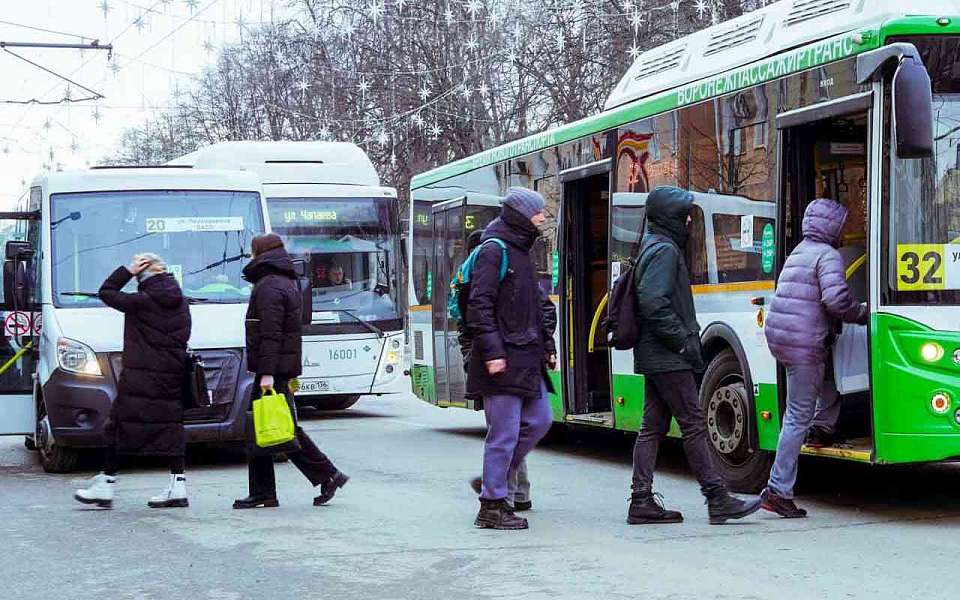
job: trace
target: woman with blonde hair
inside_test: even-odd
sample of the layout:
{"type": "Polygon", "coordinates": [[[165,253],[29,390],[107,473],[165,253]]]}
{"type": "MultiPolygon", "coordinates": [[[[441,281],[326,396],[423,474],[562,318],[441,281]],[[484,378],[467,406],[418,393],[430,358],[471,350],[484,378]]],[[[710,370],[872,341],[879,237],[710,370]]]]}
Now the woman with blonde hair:
{"type": "Polygon", "coordinates": [[[75,491],[75,499],[83,503],[111,509],[116,485],[118,455],[123,454],[168,456],[170,463],[170,483],[164,492],[150,499],[147,505],[153,508],[188,507],[184,470],[186,438],[183,422],[183,386],[191,324],[189,307],[178,282],[161,258],[155,254],[143,253],[134,256],[130,265],[115,270],[101,286],[98,296],[106,305],[124,313],[124,342],[117,397],[112,404],[110,418],[105,429],[106,441],[102,472],[95,477],[89,487],[75,491]],[[133,277],[138,281],[137,292],[129,293],[121,291],[133,277]]]}

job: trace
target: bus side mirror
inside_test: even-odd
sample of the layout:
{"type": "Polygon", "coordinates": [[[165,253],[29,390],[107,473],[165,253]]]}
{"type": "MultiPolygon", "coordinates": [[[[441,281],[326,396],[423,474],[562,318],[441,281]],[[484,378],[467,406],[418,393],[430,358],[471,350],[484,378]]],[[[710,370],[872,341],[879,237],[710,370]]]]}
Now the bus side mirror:
{"type": "Polygon", "coordinates": [[[301,324],[305,326],[312,324],[312,310],[313,306],[312,289],[312,285],[309,277],[307,274],[307,263],[303,260],[294,260],[293,264],[299,291],[301,295],[301,324]]]}
{"type": "Polygon", "coordinates": [[[930,158],[934,153],[932,102],[932,84],[926,69],[920,61],[908,56],[901,61],[894,75],[892,92],[896,139],[896,157],[906,159],[930,158]]]}

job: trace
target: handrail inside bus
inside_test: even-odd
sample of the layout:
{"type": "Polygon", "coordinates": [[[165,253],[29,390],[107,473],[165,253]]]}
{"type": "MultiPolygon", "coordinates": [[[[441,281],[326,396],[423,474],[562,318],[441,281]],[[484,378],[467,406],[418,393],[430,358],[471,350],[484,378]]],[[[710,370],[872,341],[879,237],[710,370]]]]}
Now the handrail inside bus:
{"type": "Polygon", "coordinates": [[[608,300],[609,292],[604,296],[599,304],[592,321],[589,332],[588,347],[588,353],[594,352],[595,348],[594,341],[601,315],[607,304],[608,300]]]}
{"type": "Polygon", "coordinates": [[[847,268],[845,272],[845,278],[848,280],[855,274],[857,270],[865,264],[867,257],[865,253],[851,263],[847,268]]]}

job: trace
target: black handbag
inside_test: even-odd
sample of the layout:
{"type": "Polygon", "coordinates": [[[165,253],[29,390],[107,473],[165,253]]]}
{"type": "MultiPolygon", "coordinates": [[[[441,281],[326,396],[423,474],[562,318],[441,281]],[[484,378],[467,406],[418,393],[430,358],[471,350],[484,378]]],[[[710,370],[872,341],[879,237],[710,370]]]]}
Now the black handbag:
{"type": "Polygon", "coordinates": [[[183,403],[185,409],[202,408],[210,407],[212,403],[212,393],[208,388],[204,365],[202,357],[198,354],[188,352],[185,361],[183,388],[183,403]]]}

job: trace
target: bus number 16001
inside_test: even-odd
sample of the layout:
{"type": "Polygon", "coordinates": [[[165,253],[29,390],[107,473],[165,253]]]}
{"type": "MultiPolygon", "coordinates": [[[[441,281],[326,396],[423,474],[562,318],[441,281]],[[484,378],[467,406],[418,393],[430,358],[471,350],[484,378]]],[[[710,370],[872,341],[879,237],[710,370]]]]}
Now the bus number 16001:
{"type": "Polygon", "coordinates": [[[331,360],[337,360],[341,361],[346,360],[354,360],[358,358],[358,353],[356,349],[329,349],[329,355],[331,360]]]}

